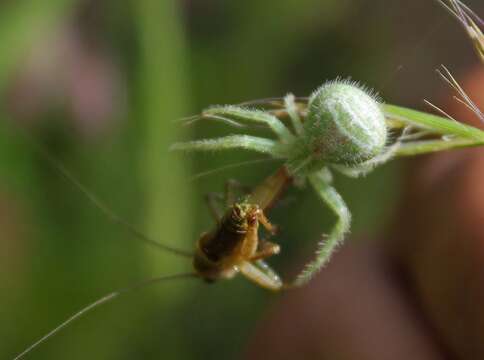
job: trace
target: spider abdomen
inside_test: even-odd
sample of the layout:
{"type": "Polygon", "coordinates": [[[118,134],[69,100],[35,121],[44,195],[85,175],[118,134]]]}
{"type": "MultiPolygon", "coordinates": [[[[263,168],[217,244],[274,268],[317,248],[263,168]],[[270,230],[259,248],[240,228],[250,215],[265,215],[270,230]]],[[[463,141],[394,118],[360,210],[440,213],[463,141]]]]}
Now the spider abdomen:
{"type": "Polygon", "coordinates": [[[384,115],[377,100],[372,96],[359,87],[346,81],[333,81],[325,84],[315,91],[310,98],[307,118],[304,123],[305,133],[305,146],[310,156],[317,160],[335,164],[356,164],[370,159],[382,152],[387,140],[387,130],[384,115]]]}

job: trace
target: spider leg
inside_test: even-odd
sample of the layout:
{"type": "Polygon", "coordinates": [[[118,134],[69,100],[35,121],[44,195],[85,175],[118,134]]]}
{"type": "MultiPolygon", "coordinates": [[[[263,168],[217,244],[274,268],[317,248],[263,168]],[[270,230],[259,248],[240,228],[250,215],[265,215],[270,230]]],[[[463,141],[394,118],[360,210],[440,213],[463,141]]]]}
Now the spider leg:
{"type": "Polygon", "coordinates": [[[271,155],[273,157],[278,158],[282,158],[286,157],[286,149],[275,141],[268,139],[247,135],[233,135],[212,139],[205,139],[193,141],[174,143],[169,150],[195,151],[213,151],[235,149],[243,149],[271,155]]]}
{"type": "Polygon", "coordinates": [[[351,219],[351,215],[344,201],[337,191],[328,183],[327,178],[326,171],[320,171],[309,176],[309,181],[318,194],[321,198],[337,216],[337,221],[330,233],[323,241],[319,243],[316,253],[316,257],[313,261],[306,265],[305,269],[299,274],[294,283],[295,286],[300,286],[306,283],[325,265],[339,244],[343,241],[345,234],[349,231],[351,219]]]}
{"type": "Polygon", "coordinates": [[[401,145],[401,141],[399,140],[392,145],[387,147],[384,152],[369,160],[355,166],[333,165],[332,168],[349,177],[355,178],[366,175],[376,168],[376,167],[385,163],[395,156],[397,152],[401,145]]]}
{"type": "Polygon", "coordinates": [[[284,99],[285,108],[291,120],[294,130],[295,131],[297,135],[303,135],[304,133],[304,127],[295,102],[295,98],[293,94],[288,94],[284,99]]]}
{"type": "Polygon", "coordinates": [[[277,117],[273,116],[266,112],[259,110],[251,110],[232,105],[225,106],[217,106],[209,108],[202,113],[202,117],[209,117],[214,116],[228,119],[236,122],[238,121],[242,121],[265,124],[279,137],[282,142],[289,143],[294,139],[294,135],[290,131],[277,117]]]}

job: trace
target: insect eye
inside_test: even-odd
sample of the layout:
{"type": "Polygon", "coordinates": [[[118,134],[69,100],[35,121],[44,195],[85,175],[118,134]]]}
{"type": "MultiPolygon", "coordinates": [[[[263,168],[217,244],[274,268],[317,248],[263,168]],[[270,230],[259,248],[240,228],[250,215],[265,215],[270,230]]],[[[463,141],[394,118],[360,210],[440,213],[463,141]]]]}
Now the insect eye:
{"type": "Polygon", "coordinates": [[[240,216],[242,211],[241,207],[238,204],[234,206],[233,210],[237,216],[240,216]]]}

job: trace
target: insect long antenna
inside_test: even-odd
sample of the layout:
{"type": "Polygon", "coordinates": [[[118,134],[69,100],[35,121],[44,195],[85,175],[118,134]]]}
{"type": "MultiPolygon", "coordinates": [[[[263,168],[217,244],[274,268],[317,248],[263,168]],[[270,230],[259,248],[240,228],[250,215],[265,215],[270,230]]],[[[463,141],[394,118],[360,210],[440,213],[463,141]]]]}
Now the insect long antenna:
{"type": "MultiPolygon", "coordinates": [[[[272,98],[267,98],[252,100],[245,101],[237,104],[237,106],[255,106],[260,105],[278,107],[283,107],[284,103],[284,97],[270,97],[272,98]]],[[[309,99],[309,97],[295,97],[295,101],[300,102],[307,102],[309,99]]]]}
{"type": "Polygon", "coordinates": [[[187,181],[192,182],[201,178],[211,175],[215,173],[220,172],[231,169],[248,165],[252,165],[261,163],[270,162],[281,161],[278,159],[268,158],[264,158],[262,159],[258,159],[243,161],[222,166],[198,173],[192,176],[192,177],[187,181]]]}
{"type": "Polygon", "coordinates": [[[16,356],[13,360],[19,360],[43,343],[58,333],[74,321],[98,307],[112,301],[120,296],[148,286],[167,281],[186,278],[196,278],[198,274],[192,273],[182,273],[173,275],[158,277],[137,283],[129,287],[114,291],[104,296],[93,302],[74,314],[70,317],[34,343],[22,352],[16,356]]]}
{"type": "Polygon", "coordinates": [[[47,150],[43,148],[40,144],[37,144],[35,140],[31,139],[33,144],[37,147],[40,152],[54,168],[76,188],[98,209],[102,212],[113,222],[121,226],[137,239],[164,251],[172,253],[181,256],[192,258],[194,254],[189,251],[180,249],[158,242],[142,232],[118,215],[103,202],[91,192],[78,180],[70,173],[64,165],[49,154],[47,150]]]}

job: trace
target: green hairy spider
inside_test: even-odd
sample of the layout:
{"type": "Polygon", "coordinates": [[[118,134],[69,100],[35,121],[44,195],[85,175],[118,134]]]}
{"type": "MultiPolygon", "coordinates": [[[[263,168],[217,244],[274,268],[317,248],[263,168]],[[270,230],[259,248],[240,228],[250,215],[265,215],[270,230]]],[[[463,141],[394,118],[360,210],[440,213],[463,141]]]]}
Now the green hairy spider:
{"type": "Polygon", "coordinates": [[[176,143],[172,145],[171,150],[194,151],[213,151],[239,149],[259,152],[284,161],[284,166],[296,184],[309,183],[327,206],[333,211],[337,218],[335,225],[318,245],[315,258],[309,262],[295,280],[293,285],[298,286],[305,284],[325,265],[350,228],[351,214],[345,202],[332,183],[332,170],[348,176],[357,177],[368,173],[377,166],[383,164],[395,156],[403,156],[447,149],[454,147],[479,145],[483,143],[482,132],[477,129],[440,117],[390,105],[384,105],[375,94],[354,82],[338,79],[324,83],[308,98],[296,98],[292,93],[281,99],[277,98],[246,103],[240,106],[231,105],[210,107],[197,116],[187,118],[189,122],[205,119],[219,120],[236,127],[243,127],[243,123],[252,124],[264,124],[275,134],[276,140],[244,134],[176,143]],[[259,109],[248,107],[254,105],[273,106],[273,109],[259,109]],[[284,122],[283,118],[289,118],[290,126],[284,122]]]}

